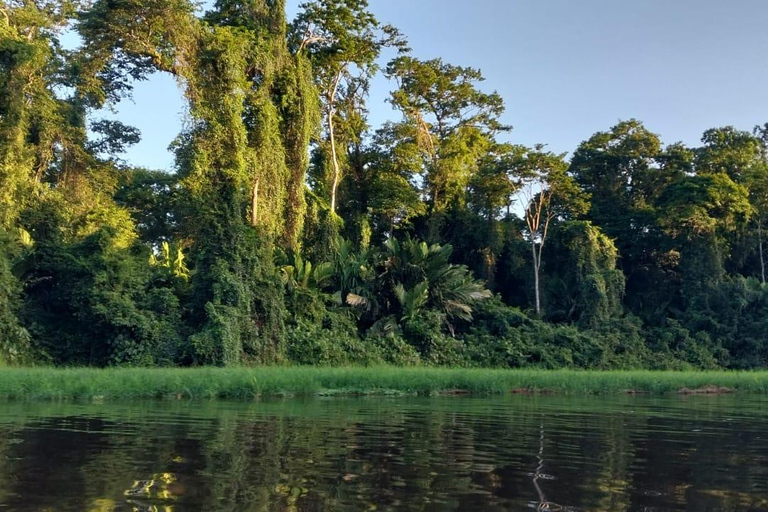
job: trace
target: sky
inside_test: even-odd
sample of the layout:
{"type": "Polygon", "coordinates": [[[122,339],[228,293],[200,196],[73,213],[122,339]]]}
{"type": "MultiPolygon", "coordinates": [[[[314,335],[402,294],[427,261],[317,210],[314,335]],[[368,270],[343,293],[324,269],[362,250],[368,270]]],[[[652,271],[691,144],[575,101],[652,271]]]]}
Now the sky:
{"type": "MultiPolygon", "coordinates": [[[[485,92],[496,91],[505,99],[506,109],[503,121],[515,128],[506,138],[511,142],[528,145],[542,143],[555,152],[570,152],[597,131],[605,131],[622,119],[637,118],[666,143],[680,142],[696,145],[707,128],[731,125],[747,131],[768,121],[768,0],[492,0],[369,0],[370,8],[380,21],[397,26],[408,38],[415,57],[423,59],[440,58],[451,64],[479,68],[487,79],[480,85],[485,92]]],[[[124,156],[132,165],[171,170],[173,159],[167,148],[181,128],[184,107],[181,94],[172,78],[158,74],[136,86],[133,100],[118,105],[115,114],[105,115],[141,129],[143,140],[124,156]]],[[[380,76],[374,83],[369,101],[371,126],[399,117],[385,101],[393,84],[380,76]]],[[[288,0],[289,18],[297,12],[299,0],[288,0]]]]}

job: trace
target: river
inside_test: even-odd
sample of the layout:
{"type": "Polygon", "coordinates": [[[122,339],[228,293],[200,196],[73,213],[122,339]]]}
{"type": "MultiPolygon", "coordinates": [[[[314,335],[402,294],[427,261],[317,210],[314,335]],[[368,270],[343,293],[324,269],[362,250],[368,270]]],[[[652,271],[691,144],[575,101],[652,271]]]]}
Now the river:
{"type": "Polygon", "coordinates": [[[158,401],[86,403],[0,403],[0,511],[316,511],[457,510],[721,511],[768,510],[768,397],[729,394],[725,396],[650,397],[644,396],[585,397],[539,396],[407,398],[324,398],[245,402],[199,401],[158,401]]]}

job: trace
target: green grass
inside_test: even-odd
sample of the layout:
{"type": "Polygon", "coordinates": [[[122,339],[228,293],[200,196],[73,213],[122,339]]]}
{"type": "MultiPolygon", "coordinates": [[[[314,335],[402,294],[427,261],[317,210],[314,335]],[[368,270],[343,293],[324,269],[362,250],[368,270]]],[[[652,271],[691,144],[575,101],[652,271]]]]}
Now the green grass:
{"type": "Polygon", "coordinates": [[[587,394],[620,393],[628,390],[656,394],[676,392],[681,388],[696,388],[712,385],[732,388],[739,392],[768,393],[768,371],[752,372],[664,372],[644,371],[502,370],[377,367],[363,368],[274,367],[244,368],[204,368],[174,369],[0,368],[0,398],[41,400],[58,399],[203,398],[221,398],[248,399],[261,396],[293,396],[379,394],[432,395],[459,390],[482,395],[509,393],[514,390],[544,391],[565,394],[587,394]]]}

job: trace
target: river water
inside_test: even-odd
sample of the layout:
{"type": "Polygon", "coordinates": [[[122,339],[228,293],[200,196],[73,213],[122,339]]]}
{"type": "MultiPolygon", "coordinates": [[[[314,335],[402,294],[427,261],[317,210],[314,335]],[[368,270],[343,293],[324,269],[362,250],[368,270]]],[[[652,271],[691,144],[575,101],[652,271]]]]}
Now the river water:
{"type": "Polygon", "coordinates": [[[0,511],[310,511],[461,510],[719,511],[768,510],[768,398],[730,395],[653,398],[640,396],[599,397],[513,396],[490,398],[324,398],[250,402],[148,401],[123,403],[0,403],[0,511]]]}

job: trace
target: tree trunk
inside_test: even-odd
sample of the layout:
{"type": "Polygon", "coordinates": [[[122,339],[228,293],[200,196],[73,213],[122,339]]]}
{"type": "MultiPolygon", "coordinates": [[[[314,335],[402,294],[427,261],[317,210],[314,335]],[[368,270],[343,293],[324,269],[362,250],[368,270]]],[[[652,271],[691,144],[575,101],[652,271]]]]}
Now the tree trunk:
{"type": "Polygon", "coordinates": [[[258,202],[259,182],[257,179],[252,190],[252,203],[251,222],[252,226],[256,227],[258,219],[258,202]]]}
{"type": "Polygon", "coordinates": [[[488,230],[488,244],[482,251],[483,256],[486,285],[488,289],[493,291],[495,288],[495,277],[497,261],[496,256],[491,248],[496,237],[495,222],[491,209],[489,208],[487,216],[488,230]]]}
{"type": "Polygon", "coordinates": [[[537,315],[541,314],[540,296],[539,273],[539,258],[537,257],[536,244],[534,238],[531,241],[532,246],[532,250],[534,273],[535,300],[536,311],[537,315]]]}
{"type": "Polygon", "coordinates": [[[762,221],[758,221],[759,248],[759,252],[761,267],[761,273],[762,283],[765,284],[766,282],[766,275],[764,255],[763,239],[762,228],[762,221]]]}
{"type": "Polygon", "coordinates": [[[340,175],[339,166],[337,158],[333,120],[333,111],[329,108],[328,116],[329,138],[331,149],[331,155],[333,171],[333,175],[331,189],[331,194],[330,209],[334,214],[336,211],[336,204],[337,190],[340,179],[340,175]]]}
{"type": "Polygon", "coordinates": [[[342,76],[341,70],[335,78],[328,100],[328,106],[327,119],[329,139],[331,150],[331,156],[333,171],[333,175],[331,187],[331,197],[330,206],[331,212],[336,213],[337,191],[341,176],[337,155],[333,117],[335,109],[335,100],[340,80],[342,76]]]}

